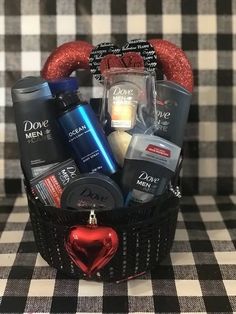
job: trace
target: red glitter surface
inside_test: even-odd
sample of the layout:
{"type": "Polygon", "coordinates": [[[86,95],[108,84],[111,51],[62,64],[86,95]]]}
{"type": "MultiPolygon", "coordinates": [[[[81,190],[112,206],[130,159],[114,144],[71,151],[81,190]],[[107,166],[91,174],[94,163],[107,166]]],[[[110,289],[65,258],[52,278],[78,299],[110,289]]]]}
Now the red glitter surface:
{"type": "Polygon", "coordinates": [[[175,82],[179,84],[185,88],[190,92],[192,92],[194,83],[193,82],[193,74],[192,70],[191,65],[186,55],[182,49],[171,43],[165,40],[157,39],[152,39],[148,42],[154,47],[158,60],[161,64],[163,72],[167,79],[175,82]]]}
{"type": "Polygon", "coordinates": [[[143,59],[140,55],[139,53],[133,52],[128,52],[124,54],[124,55],[120,57],[113,54],[109,54],[104,57],[101,61],[100,65],[100,69],[101,73],[111,68],[136,68],[136,67],[140,68],[144,68],[144,63],[143,59]]]}
{"type": "Polygon", "coordinates": [[[127,52],[123,54],[122,59],[122,60],[125,65],[125,67],[136,68],[136,67],[140,68],[144,68],[144,61],[141,55],[137,52],[127,52]]]}
{"type": "Polygon", "coordinates": [[[79,68],[84,69],[89,69],[89,56],[93,47],[92,45],[84,41],[74,41],[63,44],[54,50],[50,55],[46,61],[42,70],[41,74],[44,79],[51,80],[69,76],[71,73],[79,68]]]}
{"type": "Polygon", "coordinates": [[[113,54],[109,54],[102,58],[100,65],[100,72],[102,73],[111,68],[123,68],[124,66],[120,57],[113,54]]]}

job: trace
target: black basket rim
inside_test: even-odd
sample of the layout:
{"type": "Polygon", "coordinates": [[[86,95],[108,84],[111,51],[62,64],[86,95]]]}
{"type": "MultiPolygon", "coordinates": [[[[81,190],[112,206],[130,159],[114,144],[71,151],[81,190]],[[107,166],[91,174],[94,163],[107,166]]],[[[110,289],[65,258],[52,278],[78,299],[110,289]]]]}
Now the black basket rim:
{"type": "MultiPolygon", "coordinates": [[[[160,208],[162,202],[167,203],[165,202],[171,203],[171,206],[165,206],[168,208],[161,212],[158,211],[151,215],[145,219],[139,220],[130,224],[119,224],[117,225],[106,221],[106,226],[111,226],[118,229],[125,229],[128,227],[137,227],[142,224],[152,223],[159,220],[161,224],[165,220],[174,212],[176,211],[176,207],[178,207],[179,198],[172,193],[173,192],[168,191],[153,201],[140,205],[132,207],[126,207],[118,208],[114,210],[109,210],[98,212],[96,214],[98,221],[98,225],[102,225],[104,216],[108,213],[112,215],[116,211],[120,211],[119,214],[127,215],[129,211],[129,215],[136,214],[134,213],[139,209],[145,210],[145,208],[159,204],[160,208]]],[[[42,204],[40,201],[34,199],[33,194],[27,194],[28,198],[28,202],[33,205],[33,210],[31,209],[37,216],[37,219],[42,221],[43,223],[51,225],[55,227],[60,227],[58,226],[69,228],[73,227],[73,224],[58,223],[54,219],[50,219],[50,215],[63,215],[66,213],[74,217],[74,226],[79,224],[86,225],[89,218],[89,211],[78,211],[51,206],[42,204]],[[49,217],[45,218],[45,210],[49,215],[49,217]],[[38,212],[35,211],[37,208],[38,212]]]]}

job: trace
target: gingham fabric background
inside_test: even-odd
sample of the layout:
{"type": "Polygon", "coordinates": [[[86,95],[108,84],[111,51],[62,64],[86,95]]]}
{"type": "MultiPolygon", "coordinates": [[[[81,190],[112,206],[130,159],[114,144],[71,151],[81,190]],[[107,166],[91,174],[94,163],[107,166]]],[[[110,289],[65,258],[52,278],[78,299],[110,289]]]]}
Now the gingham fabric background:
{"type": "MultiPolygon", "coordinates": [[[[236,161],[234,157],[236,148],[236,124],[234,120],[236,116],[236,78],[235,74],[236,66],[236,41],[235,37],[236,29],[236,1],[225,0],[126,0],[82,0],[78,1],[72,0],[40,0],[0,0],[0,184],[0,193],[15,194],[22,190],[22,177],[18,159],[17,142],[10,92],[11,87],[17,79],[27,75],[37,75],[50,52],[57,46],[65,42],[77,39],[85,40],[95,45],[104,41],[111,41],[121,45],[128,40],[135,38],[163,38],[169,40],[183,48],[192,62],[196,87],[194,93],[186,135],[185,156],[183,175],[183,182],[184,192],[188,194],[231,194],[236,192],[236,161]]],[[[81,91],[88,96],[101,96],[101,90],[96,82],[92,82],[87,73],[80,73],[82,87],[81,91]],[[93,90],[89,87],[94,84],[93,90]]]]}

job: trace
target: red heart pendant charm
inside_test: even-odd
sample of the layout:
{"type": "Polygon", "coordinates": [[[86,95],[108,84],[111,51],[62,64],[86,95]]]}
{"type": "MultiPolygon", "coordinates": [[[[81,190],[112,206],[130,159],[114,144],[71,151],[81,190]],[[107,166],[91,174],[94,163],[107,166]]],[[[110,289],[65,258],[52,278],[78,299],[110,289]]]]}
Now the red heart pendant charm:
{"type": "Polygon", "coordinates": [[[110,227],[103,226],[91,225],[83,226],[79,225],[71,228],[68,235],[67,239],[65,243],[65,248],[72,261],[87,275],[91,277],[95,273],[100,269],[104,267],[111,259],[117,251],[119,240],[116,231],[110,227]]]}

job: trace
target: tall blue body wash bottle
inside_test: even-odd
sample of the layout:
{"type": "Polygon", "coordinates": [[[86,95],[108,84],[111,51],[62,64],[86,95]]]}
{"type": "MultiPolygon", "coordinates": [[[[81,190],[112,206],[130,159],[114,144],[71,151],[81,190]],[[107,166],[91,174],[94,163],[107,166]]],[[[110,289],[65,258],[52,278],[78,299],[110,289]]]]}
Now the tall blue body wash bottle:
{"type": "Polygon", "coordinates": [[[58,104],[60,107],[60,114],[58,119],[59,123],[63,130],[66,138],[81,172],[99,172],[110,175],[116,172],[117,166],[111,150],[102,128],[95,114],[89,104],[87,103],[80,102],[78,95],[74,92],[68,92],[58,96],[58,104]]]}

